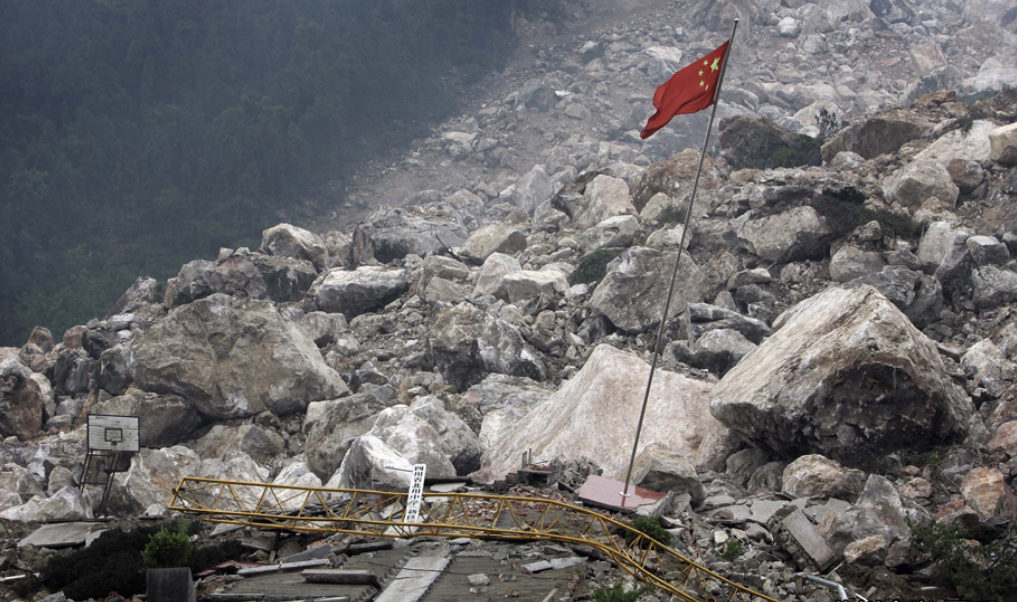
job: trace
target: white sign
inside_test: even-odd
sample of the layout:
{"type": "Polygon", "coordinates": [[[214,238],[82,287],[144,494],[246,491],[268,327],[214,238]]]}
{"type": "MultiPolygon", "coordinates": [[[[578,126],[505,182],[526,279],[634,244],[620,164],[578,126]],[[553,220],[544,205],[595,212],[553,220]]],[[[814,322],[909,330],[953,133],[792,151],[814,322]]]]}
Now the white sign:
{"type": "Polygon", "coordinates": [[[88,417],[88,449],[100,451],[131,452],[136,452],[140,451],[139,432],[139,418],[135,416],[90,415],[88,417]]]}
{"type": "Polygon", "coordinates": [[[413,474],[407,501],[407,508],[405,513],[404,522],[408,522],[415,523],[420,522],[420,510],[424,485],[426,469],[426,464],[415,464],[413,468],[413,474]]]}

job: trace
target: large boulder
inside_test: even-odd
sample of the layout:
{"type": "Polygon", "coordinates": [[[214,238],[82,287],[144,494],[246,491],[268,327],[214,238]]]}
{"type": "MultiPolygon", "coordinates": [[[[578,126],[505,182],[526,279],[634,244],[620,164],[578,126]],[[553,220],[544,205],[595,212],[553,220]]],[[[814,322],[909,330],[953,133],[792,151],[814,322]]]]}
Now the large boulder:
{"type": "Polygon", "coordinates": [[[502,253],[492,253],[484,262],[477,277],[472,296],[478,298],[487,295],[493,295],[498,289],[501,283],[502,277],[509,273],[521,271],[522,267],[519,261],[513,257],[502,253]]]}
{"type": "Polygon", "coordinates": [[[525,234],[518,229],[506,224],[492,224],[476,229],[470,236],[459,251],[460,256],[468,258],[478,264],[482,263],[494,253],[512,254],[524,250],[527,246],[527,240],[525,234]]]}
{"type": "Polygon", "coordinates": [[[429,423],[404,405],[397,405],[386,409],[378,415],[372,428],[367,434],[378,438],[412,464],[427,464],[427,474],[436,477],[455,477],[456,471],[449,459],[443,452],[440,435],[429,423]]]}
{"type": "Polygon", "coordinates": [[[808,258],[817,258],[824,255],[829,247],[830,229],[812,206],[801,206],[781,213],[748,220],[733,233],[733,244],[771,262],[783,263],[808,258]]]}
{"type": "Polygon", "coordinates": [[[363,265],[375,260],[384,264],[414,254],[423,257],[437,250],[461,246],[467,240],[468,232],[462,225],[439,212],[427,213],[415,208],[408,209],[382,209],[367,222],[359,225],[354,229],[352,245],[353,265],[363,265]]]}
{"type": "Polygon", "coordinates": [[[589,228],[595,226],[606,218],[621,215],[638,213],[632,202],[632,198],[628,186],[624,180],[609,175],[598,175],[586,186],[579,210],[575,213],[575,226],[580,229],[589,228]]]}
{"type": "MultiPolygon", "coordinates": [[[[336,472],[354,439],[370,431],[379,413],[386,409],[387,405],[368,393],[362,392],[345,398],[314,403],[316,418],[308,426],[305,447],[309,467],[321,480],[327,480],[336,472]]],[[[308,416],[313,415],[309,408],[308,416]]]]}
{"type": "Polygon", "coordinates": [[[1006,166],[1017,165],[1017,122],[994,129],[989,133],[990,149],[990,158],[994,161],[1006,166]]]}
{"type": "Polygon", "coordinates": [[[788,464],[784,469],[782,476],[782,491],[794,497],[802,497],[815,496],[854,499],[863,489],[866,477],[865,473],[859,470],[846,468],[839,463],[818,454],[809,454],[800,457],[788,464]]]}
{"type": "Polygon", "coordinates": [[[818,526],[818,530],[826,539],[832,549],[838,553],[843,553],[849,544],[875,536],[882,537],[887,544],[910,537],[911,531],[907,521],[909,517],[903,499],[891,482],[879,475],[870,475],[855,505],[841,512],[826,512],[818,526]]]}
{"type": "Polygon", "coordinates": [[[182,477],[195,475],[198,471],[201,461],[197,454],[186,447],[178,446],[159,449],[143,449],[132,457],[129,470],[115,475],[108,503],[109,512],[119,516],[142,515],[151,505],[160,505],[165,507],[182,477]]]}
{"type": "Polygon", "coordinates": [[[325,486],[352,489],[407,491],[409,486],[414,467],[408,460],[377,437],[370,435],[363,435],[354,440],[339,469],[325,486]]]}
{"type": "Polygon", "coordinates": [[[139,277],[121,296],[106,315],[107,319],[115,315],[123,313],[130,313],[140,310],[147,309],[150,305],[162,303],[165,295],[165,287],[163,283],[151,277],[139,277]]]}
{"type": "MultiPolygon", "coordinates": [[[[549,398],[503,432],[484,453],[479,478],[490,480],[501,478],[518,467],[518,459],[523,451],[531,450],[535,458],[547,460],[560,456],[576,460],[586,458],[602,468],[608,478],[624,479],[650,366],[639,357],[602,344],[596,348],[581,370],[549,398]]],[[[684,457],[696,468],[722,469],[726,457],[732,450],[733,440],[728,429],[710,415],[706,408],[713,384],[658,369],[651,390],[640,440],[640,451],[654,444],[684,457]]]]}
{"type": "Polygon", "coordinates": [[[823,159],[829,163],[840,151],[849,151],[857,153],[865,159],[871,159],[881,154],[895,152],[907,142],[923,137],[931,132],[934,125],[917,112],[908,110],[898,109],[881,114],[859,123],[855,123],[834,135],[822,148],[823,159]]]}
{"type": "Polygon", "coordinates": [[[941,164],[930,161],[914,161],[884,180],[881,187],[887,199],[907,208],[918,208],[930,198],[934,197],[946,203],[951,207],[956,204],[960,191],[947,169],[941,164]]]}
{"type": "Polygon", "coordinates": [[[217,424],[200,438],[187,445],[204,459],[221,458],[233,451],[242,452],[255,461],[264,464],[271,464],[285,449],[286,442],[278,432],[259,424],[244,424],[233,426],[225,424],[217,424]]]}
{"type": "Polygon", "coordinates": [[[312,286],[309,294],[313,297],[318,310],[333,313],[343,313],[348,320],[361,314],[379,309],[396,299],[408,290],[409,282],[406,271],[398,268],[388,268],[376,266],[362,266],[353,271],[347,271],[340,268],[333,269],[321,275],[312,286]]]}
{"type": "Polygon", "coordinates": [[[202,425],[201,418],[190,402],[178,396],[170,394],[163,395],[130,388],[123,395],[102,401],[93,406],[91,412],[97,414],[139,416],[139,439],[142,446],[156,448],[173,446],[191,437],[196,429],[202,425]]]}
{"type": "Polygon", "coordinates": [[[465,475],[473,472],[480,468],[481,448],[480,439],[460,417],[445,410],[443,402],[435,396],[423,396],[414,400],[409,408],[414,414],[428,423],[438,435],[442,451],[450,460],[457,474],[465,475]]]}
{"type": "Polygon", "coordinates": [[[49,497],[35,496],[22,505],[7,508],[0,512],[0,519],[28,522],[57,522],[91,520],[93,515],[89,501],[75,485],[71,484],[62,488],[49,497]]]}
{"type": "Polygon", "coordinates": [[[543,294],[547,299],[562,297],[568,288],[568,282],[565,274],[557,270],[524,270],[508,273],[503,276],[493,296],[518,305],[543,294]]]}
{"type": "Polygon", "coordinates": [[[822,162],[818,146],[814,139],[808,136],[798,135],[783,128],[769,120],[742,115],[722,121],[719,136],[720,146],[728,163],[735,169],[748,168],[763,169],[774,166],[777,158],[783,158],[784,166],[817,165],[822,162]]]}
{"type": "MultiPolygon", "coordinates": [[[[649,166],[644,173],[633,195],[633,206],[641,213],[653,196],[660,193],[675,199],[684,197],[691,193],[691,189],[699,162],[699,152],[694,149],[688,149],[649,166]]],[[[714,159],[708,155],[705,157],[700,183],[701,190],[713,190],[717,187],[716,167],[714,159]]]]}
{"type": "Polygon", "coordinates": [[[20,362],[17,348],[0,348],[0,437],[16,436],[24,441],[38,434],[42,425],[45,397],[39,385],[32,377],[32,372],[20,362]]]}
{"type": "Polygon", "coordinates": [[[874,288],[865,285],[850,289],[830,289],[790,309],[773,324],[780,329],[724,376],[713,392],[710,410],[718,419],[754,443],[791,458],[817,452],[851,465],[891,450],[926,446],[959,438],[964,434],[973,407],[961,388],[950,381],[934,342],[918,331],[900,311],[874,288]]]}
{"type": "MultiPolygon", "coordinates": [[[[595,289],[590,301],[590,306],[601,312],[618,328],[631,332],[639,332],[659,323],[670,284],[670,275],[673,271],[676,253],[636,246],[622,254],[617,264],[608,272],[595,289]]],[[[687,254],[682,254],[676,286],[667,318],[671,319],[684,311],[688,304],[702,301],[709,287],[707,278],[687,254]]]]}
{"type": "Polygon", "coordinates": [[[524,175],[515,185],[511,200],[519,209],[529,214],[533,214],[534,210],[540,205],[551,198],[554,193],[554,183],[543,167],[537,165],[524,175]]]}
{"type": "Polygon", "coordinates": [[[438,314],[427,335],[427,348],[433,362],[446,381],[462,392],[492,372],[543,380],[547,377],[546,367],[535,351],[526,343],[517,327],[467,302],[463,302],[438,314]]]}
{"type": "Polygon", "coordinates": [[[219,294],[176,309],[140,336],[133,344],[135,385],[153,393],[177,395],[191,402],[200,413],[215,418],[236,418],[252,416],[266,410],[280,416],[305,410],[309,402],[337,398],[349,391],[337,373],[326,365],[315,344],[299,325],[284,318],[271,302],[239,299],[219,294]]]}
{"type": "Polygon", "coordinates": [[[319,236],[304,229],[289,224],[283,223],[263,231],[261,247],[266,254],[310,261],[318,271],[326,269],[329,264],[329,257],[327,248],[319,236]]]}
{"type": "Polygon", "coordinates": [[[944,303],[943,289],[938,279],[901,266],[894,265],[885,267],[878,273],[859,277],[845,284],[845,288],[853,288],[864,285],[872,286],[885,296],[907,316],[915,326],[922,330],[939,317],[944,303]]]}
{"type": "Polygon", "coordinates": [[[250,260],[260,273],[267,298],[278,303],[293,302],[300,301],[318,276],[315,266],[310,261],[289,257],[282,257],[252,254],[250,260]]]}

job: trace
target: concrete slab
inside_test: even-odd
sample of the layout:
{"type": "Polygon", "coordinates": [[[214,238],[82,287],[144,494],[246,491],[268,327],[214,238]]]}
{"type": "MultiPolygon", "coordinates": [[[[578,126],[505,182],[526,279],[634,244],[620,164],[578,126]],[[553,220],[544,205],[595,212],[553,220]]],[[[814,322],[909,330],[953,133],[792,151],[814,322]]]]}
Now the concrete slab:
{"type": "Polygon", "coordinates": [[[380,595],[376,598],[374,602],[419,602],[431,586],[450,563],[450,559],[442,555],[423,555],[409,560],[380,595]]]}
{"type": "Polygon", "coordinates": [[[83,545],[91,533],[105,529],[106,523],[86,522],[68,522],[66,523],[56,523],[44,525],[18,543],[19,548],[31,546],[50,548],[59,548],[83,545]]]}

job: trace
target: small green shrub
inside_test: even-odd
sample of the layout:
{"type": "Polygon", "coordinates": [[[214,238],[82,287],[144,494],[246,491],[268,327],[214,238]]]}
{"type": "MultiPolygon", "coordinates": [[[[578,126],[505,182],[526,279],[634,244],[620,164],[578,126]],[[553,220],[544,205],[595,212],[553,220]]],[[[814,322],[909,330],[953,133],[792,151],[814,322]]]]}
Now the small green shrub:
{"type": "Polygon", "coordinates": [[[592,252],[582,257],[577,268],[571,277],[571,284],[595,284],[602,280],[606,274],[608,264],[622,253],[625,249],[615,248],[603,248],[592,252]]]}
{"type": "Polygon", "coordinates": [[[973,114],[969,113],[961,117],[958,121],[959,128],[963,134],[967,135],[971,131],[975,118],[973,114]]]}
{"type": "Polygon", "coordinates": [[[921,554],[928,554],[935,567],[936,575],[942,583],[957,588],[965,599],[976,600],[1013,600],[1017,595],[1017,527],[1011,524],[1007,529],[982,529],[976,532],[966,531],[955,525],[945,525],[932,522],[928,524],[909,522],[912,531],[911,546],[921,554]],[[978,546],[970,540],[978,540],[978,546]]]}
{"type": "MultiPolygon", "coordinates": [[[[672,539],[672,535],[660,525],[658,518],[643,516],[639,516],[633,521],[632,528],[663,545],[670,546],[672,539]]],[[[625,539],[630,544],[637,536],[630,531],[625,532],[625,539]]]]}
{"type": "Polygon", "coordinates": [[[609,588],[600,588],[594,591],[594,598],[595,602],[634,602],[643,595],[653,590],[652,586],[646,585],[625,593],[623,583],[618,583],[609,588]]]}
{"type": "Polygon", "coordinates": [[[739,558],[743,554],[744,550],[743,545],[737,539],[731,538],[726,543],[724,547],[717,550],[717,556],[722,559],[729,562],[733,562],[739,558]]]}
{"type": "Polygon", "coordinates": [[[192,554],[192,543],[189,536],[186,523],[180,521],[173,530],[164,527],[158,532],[152,535],[142,553],[143,564],[148,568],[169,568],[186,566],[192,554]]]}
{"type": "Polygon", "coordinates": [[[681,224],[685,221],[687,214],[686,208],[675,205],[667,205],[660,213],[658,217],[658,222],[665,224],[681,224]]]}
{"type": "Polygon", "coordinates": [[[812,203],[813,208],[824,218],[834,233],[841,235],[849,233],[856,228],[874,220],[878,222],[886,235],[904,239],[915,239],[921,236],[925,224],[917,221],[909,216],[899,214],[883,209],[871,209],[863,205],[864,198],[842,198],[829,194],[824,194],[812,203]]]}

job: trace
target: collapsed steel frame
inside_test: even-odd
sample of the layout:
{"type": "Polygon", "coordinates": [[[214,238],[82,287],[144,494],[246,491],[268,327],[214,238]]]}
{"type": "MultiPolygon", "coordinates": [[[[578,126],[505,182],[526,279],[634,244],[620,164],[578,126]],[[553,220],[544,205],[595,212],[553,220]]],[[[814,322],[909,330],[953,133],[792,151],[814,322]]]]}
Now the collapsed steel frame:
{"type": "Polygon", "coordinates": [[[191,477],[183,477],[174,492],[168,509],[198,515],[205,521],[241,525],[256,528],[400,538],[420,536],[487,538],[507,540],[548,540],[593,547],[636,578],[671,593],[686,602],[755,601],[779,602],[775,599],[738,584],[702,566],[623,523],[590,510],[551,499],[462,493],[425,493],[419,522],[404,522],[408,493],[292,486],[191,477]]]}

